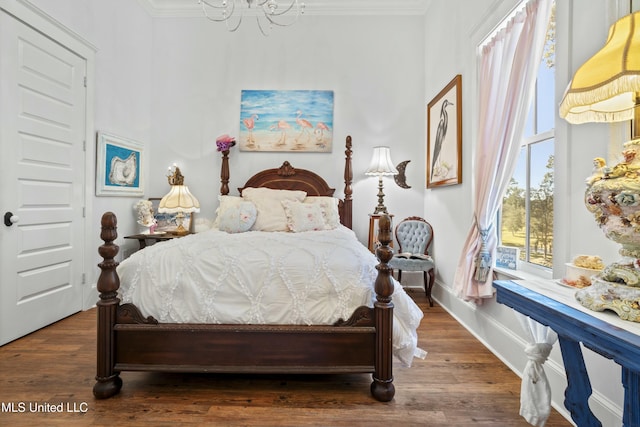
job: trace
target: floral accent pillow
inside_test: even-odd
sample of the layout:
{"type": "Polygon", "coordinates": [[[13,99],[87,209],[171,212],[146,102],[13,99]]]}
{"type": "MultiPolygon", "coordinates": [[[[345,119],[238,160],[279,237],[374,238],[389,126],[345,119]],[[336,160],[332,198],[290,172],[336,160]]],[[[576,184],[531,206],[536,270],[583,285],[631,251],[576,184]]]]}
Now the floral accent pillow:
{"type": "Polygon", "coordinates": [[[249,231],[255,222],[256,221],[257,213],[256,207],[252,202],[242,201],[238,205],[228,208],[220,215],[219,228],[220,231],[224,231],[230,233],[237,233],[249,231]]]}
{"type": "Polygon", "coordinates": [[[220,218],[228,209],[235,208],[242,202],[245,201],[239,196],[219,195],[218,198],[219,202],[219,206],[216,211],[216,217],[213,223],[211,228],[215,229],[219,229],[220,218]]]}
{"type": "Polygon", "coordinates": [[[296,201],[284,200],[283,199],[282,204],[284,208],[287,220],[287,228],[293,232],[316,231],[323,230],[325,229],[325,225],[322,212],[320,206],[316,204],[301,203],[296,201]]]}
{"type": "Polygon", "coordinates": [[[302,201],[306,204],[317,204],[320,208],[322,213],[325,226],[325,229],[336,229],[340,224],[340,219],[338,207],[339,199],[334,197],[322,196],[308,196],[302,201]]]}

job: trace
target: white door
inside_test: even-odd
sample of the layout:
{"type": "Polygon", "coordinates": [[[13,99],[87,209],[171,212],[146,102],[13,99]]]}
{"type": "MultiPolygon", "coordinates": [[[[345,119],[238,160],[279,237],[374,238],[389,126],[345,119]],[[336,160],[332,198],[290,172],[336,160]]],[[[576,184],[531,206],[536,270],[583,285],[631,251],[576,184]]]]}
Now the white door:
{"type": "Polygon", "coordinates": [[[82,309],[83,256],[85,161],[84,146],[85,124],[85,61],[64,47],[4,12],[0,11],[0,214],[3,219],[12,217],[14,223],[0,223],[0,345],[47,325],[82,309]]]}

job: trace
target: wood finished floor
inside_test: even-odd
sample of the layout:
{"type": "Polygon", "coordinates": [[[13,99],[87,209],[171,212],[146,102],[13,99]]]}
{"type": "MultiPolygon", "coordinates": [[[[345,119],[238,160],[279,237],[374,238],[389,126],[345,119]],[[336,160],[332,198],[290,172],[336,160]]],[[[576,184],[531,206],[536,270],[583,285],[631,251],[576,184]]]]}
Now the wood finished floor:
{"type": "MultiPolygon", "coordinates": [[[[122,374],[124,385],[119,395],[107,400],[94,400],[92,393],[95,373],[95,309],[77,314],[0,348],[0,426],[73,426],[102,425],[169,426],[184,425],[243,426],[355,426],[365,425],[422,426],[481,426],[504,427],[529,425],[518,415],[520,379],[494,356],[440,307],[429,307],[423,292],[411,290],[411,294],[426,314],[419,330],[419,346],[429,352],[425,360],[416,359],[412,368],[394,367],[396,394],[394,400],[388,403],[377,402],[369,395],[370,375],[279,376],[198,375],[126,372],[122,374]],[[62,405],[64,412],[30,412],[31,405],[62,405]],[[17,411],[24,405],[25,412],[9,412],[11,403],[17,411]]],[[[547,427],[570,426],[554,409],[547,423],[547,427]]]]}

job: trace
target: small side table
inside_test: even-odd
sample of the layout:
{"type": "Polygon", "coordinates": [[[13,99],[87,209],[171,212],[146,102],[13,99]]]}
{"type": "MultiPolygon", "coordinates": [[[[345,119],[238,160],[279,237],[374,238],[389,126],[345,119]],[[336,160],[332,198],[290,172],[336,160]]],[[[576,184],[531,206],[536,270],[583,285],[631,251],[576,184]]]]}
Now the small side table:
{"type": "Polygon", "coordinates": [[[128,239],[133,239],[138,240],[140,250],[145,248],[148,244],[147,241],[150,241],[149,246],[159,241],[170,240],[176,238],[184,237],[183,235],[179,235],[168,233],[155,233],[153,234],[138,234],[126,236],[123,238],[128,239]]]}
{"type": "MultiPolygon", "coordinates": [[[[383,215],[379,214],[369,214],[369,230],[368,247],[371,252],[375,253],[375,248],[379,242],[377,238],[379,226],[378,225],[379,218],[383,215]]],[[[393,214],[388,214],[390,217],[393,223],[393,214]]],[[[393,247],[393,238],[390,243],[390,247],[393,247]]]]}

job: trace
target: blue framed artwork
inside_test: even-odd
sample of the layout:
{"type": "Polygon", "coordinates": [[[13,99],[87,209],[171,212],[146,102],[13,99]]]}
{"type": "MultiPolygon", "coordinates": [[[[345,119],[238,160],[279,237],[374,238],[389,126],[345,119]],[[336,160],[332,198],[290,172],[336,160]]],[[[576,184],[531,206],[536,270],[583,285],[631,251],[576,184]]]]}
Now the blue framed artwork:
{"type": "Polygon", "coordinates": [[[240,129],[239,136],[239,150],[244,151],[288,151],[311,152],[332,152],[334,96],[333,91],[321,90],[242,90],[241,95],[240,129]]]}
{"type": "Polygon", "coordinates": [[[143,158],[144,154],[143,145],[138,142],[106,133],[99,132],[97,136],[97,152],[96,196],[142,196],[144,192],[143,181],[143,158]]]}

